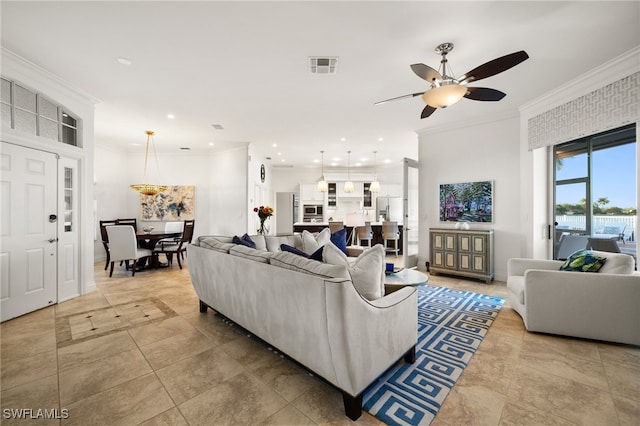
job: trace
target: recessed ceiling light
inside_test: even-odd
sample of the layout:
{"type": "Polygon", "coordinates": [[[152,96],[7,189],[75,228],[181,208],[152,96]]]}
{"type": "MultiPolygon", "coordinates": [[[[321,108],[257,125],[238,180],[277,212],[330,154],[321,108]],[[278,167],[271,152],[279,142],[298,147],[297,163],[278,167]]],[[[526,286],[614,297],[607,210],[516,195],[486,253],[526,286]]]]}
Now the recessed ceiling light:
{"type": "Polygon", "coordinates": [[[341,137],[340,139],[342,142],[346,141],[346,138],[345,137],[341,137]]]}
{"type": "Polygon", "coordinates": [[[119,64],[128,66],[132,64],[132,61],[126,58],[122,57],[119,57],[115,59],[119,64]]]}
{"type": "Polygon", "coordinates": [[[138,146],[141,144],[139,143],[130,143],[130,145],[134,146],[138,146]]]}
{"type": "Polygon", "coordinates": [[[381,138],[380,136],[378,139],[379,142],[382,142],[383,140],[382,136],[381,138]]]}
{"type": "Polygon", "coordinates": [[[279,144],[276,143],[272,144],[272,148],[273,146],[274,148],[278,146],[278,145],[279,144]]]}
{"type": "Polygon", "coordinates": [[[339,157],[335,157],[331,160],[334,162],[339,162],[341,159],[339,157]]]}
{"type": "Polygon", "coordinates": [[[210,146],[214,146],[215,145],[214,142],[209,142],[208,146],[209,145],[210,146]]]}
{"type": "Polygon", "coordinates": [[[285,159],[281,159],[281,162],[285,162],[285,159]]]}
{"type": "Polygon", "coordinates": [[[280,152],[278,152],[277,155],[280,156],[283,154],[280,152]]]}
{"type": "Polygon", "coordinates": [[[362,165],[360,162],[358,162],[354,164],[356,165],[354,166],[358,167],[362,165]]]}
{"type": "Polygon", "coordinates": [[[320,161],[321,160],[315,159],[313,159],[313,163],[319,163],[320,161]]]}
{"type": "Polygon", "coordinates": [[[337,166],[337,163],[333,162],[329,164],[332,166],[337,166]]]}
{"type": "Polygon", "coordinates": [[[389,163],[392,161],[389,159],[385,159],[384,162],[388,164],[389,163]]]}
{"type": "Polygon", "coordinates": [[[173,114],[169,114],[168,113],[167,118],[172,119],[176,118],[175,117],[175,115],[173,114]]]}

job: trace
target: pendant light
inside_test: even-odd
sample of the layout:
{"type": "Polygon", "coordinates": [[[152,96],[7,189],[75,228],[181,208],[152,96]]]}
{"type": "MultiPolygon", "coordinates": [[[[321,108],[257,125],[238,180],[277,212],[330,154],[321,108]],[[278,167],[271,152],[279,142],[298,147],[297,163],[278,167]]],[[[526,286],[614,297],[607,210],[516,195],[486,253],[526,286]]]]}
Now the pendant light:
{"type": "MultiPolygon", "coordinates": [[[[146,183],[142,183],[138,184],[131,185],[132,189],[144,195],[155,195],[160,192],[164,191],[169,187],[165,185],[150,184],[146,183]]],[[[152,131],[148,130],[146,131],[147,137],[147,141],[145,155],[144,171],[143,178],[143,182],[146,181],[146,175],[148,160],[149,147],[150,143],[153,144],[153,137],[155,133],[152,131]]],[[[157,160],[157,154],[156,157],[156,166],[158,165],[157,160]]],[[[155,144],[153,147],[155,156],[155,144]]]]}
{"type": "Polygon", "coordinates": [[[324,177],[323,156],[324,151],[320,151],[321,153],[321,177],[317,185],[317,191],[322,192],[327,192],[328,190],[328,184],[325,179],[324,177]]]}
{"type": "Polygon", "coordinates": [[[354,192],[354,185],[350,178],[350,155],[351,151],[348,151],[348,179],[346,183],[345,181],[344,188],[344,192],[346,193],[350,193],[354,192]]]}
{"type": "Polygon", "coordinates": [[[376,157],[377,151],[374,151],[374,180],[370,183],[369,190],[371,192],[376,193],[380,192],[380,184],[378,180],[377,179],[377,174],[376,157]]]}

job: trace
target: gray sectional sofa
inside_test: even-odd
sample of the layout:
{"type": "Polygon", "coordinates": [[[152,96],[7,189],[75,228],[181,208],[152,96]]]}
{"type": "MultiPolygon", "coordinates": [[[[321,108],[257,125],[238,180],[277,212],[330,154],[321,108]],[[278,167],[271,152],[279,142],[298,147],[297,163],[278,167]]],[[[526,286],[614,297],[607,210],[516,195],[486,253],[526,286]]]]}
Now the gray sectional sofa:
{"type": "MultiPolygon", "coordinates": [[[[295,360],[342,391],[346,415],[355,421],[361,414],[363,391],[384,372],[401,358],[408,362],[414,362],[417,337],[417,294],[415,289],[408,287],[373,300],[368,300],[359,293],[351,278],[358,267],[358,260],[352,262],[354,269],[349,266],[322,262],[280,250],[281,243],[302,249],[303,241],[299,234],[284,237],[250,236],[256,244],[255,249],[231,243],[231,237],[200,236],[188,249],[189,269],[193,286],[200,300],[200,311],[204,313],[210,308],[225,316],[295,360]]],[[[377,254],[365,252],[366,256],[375,260],[377,254]]],[[[359,280],[365,271],[361,266],[359,280]]]]}

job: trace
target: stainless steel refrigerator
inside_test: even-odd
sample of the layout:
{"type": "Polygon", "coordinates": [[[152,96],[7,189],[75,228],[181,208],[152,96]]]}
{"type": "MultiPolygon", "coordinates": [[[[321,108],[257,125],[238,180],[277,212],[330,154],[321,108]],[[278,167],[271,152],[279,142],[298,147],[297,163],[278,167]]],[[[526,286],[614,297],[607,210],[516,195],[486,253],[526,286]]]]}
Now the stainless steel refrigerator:
{"type": "Polygon", "coordinates": [[[293,224],[298,221],[299,208],[298,203],[298,194],[293,192],[276,192],[276,202],[274,215],[276,220],[276,235],[288,235],[293,234],[293,224]]]}
{"type": "Polygon", "coordinates": [[[378,215],[376,219],[378,220],[382,219],[388,221],[394,221],[403,224],[403,203],[402,197],[394,197],[382,196],[377,198],[377,208],[376,210],[378,215]]]}

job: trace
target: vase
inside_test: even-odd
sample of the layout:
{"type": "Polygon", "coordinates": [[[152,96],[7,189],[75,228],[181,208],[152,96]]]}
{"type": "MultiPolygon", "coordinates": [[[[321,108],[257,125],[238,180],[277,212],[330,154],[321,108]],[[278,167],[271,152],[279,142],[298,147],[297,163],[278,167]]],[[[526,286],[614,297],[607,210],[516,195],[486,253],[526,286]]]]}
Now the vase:
{"type": "Polygon", "coordinates": [[[269,233],[269,225],[267,222],[268,218],[264,220],[261,220],[260,225],[257,231],[259,235],[268,235],[269,233]]]}

